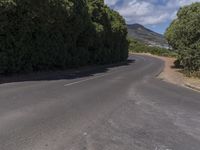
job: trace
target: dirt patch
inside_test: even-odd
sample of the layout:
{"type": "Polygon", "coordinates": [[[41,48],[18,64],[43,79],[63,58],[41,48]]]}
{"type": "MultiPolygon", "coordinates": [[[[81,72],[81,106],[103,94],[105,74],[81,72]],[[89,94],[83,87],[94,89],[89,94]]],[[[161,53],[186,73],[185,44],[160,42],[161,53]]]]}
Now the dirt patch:
{"type": "Polygon", "coordinates": [[[197,78],[187,77],[182,73],[180,71],[182,70],[174,68],[174,64],[175,58],[161,57],[157,57],[161,59],[165,62],[165,67],[163,71],[159,76],[159,78],[160,78],[168,82],[179,85],[188,87],[193,89],[196,90],[200,91],[200,79],[197,78]]]}
{"type": "Polygon", "coordinates": [[[184,85],[185,76],[179,71],[181,71],[180,69],[176,69],[174,66],[174,64],[175,58],[171,58],[165,57],[153,56],[156,57],[157,57],[161,59],[165,62],[165,66],[163,72],[159,75],[159,79],[160,78],[166,81],[171,83],[180,85],[184,85]]]}

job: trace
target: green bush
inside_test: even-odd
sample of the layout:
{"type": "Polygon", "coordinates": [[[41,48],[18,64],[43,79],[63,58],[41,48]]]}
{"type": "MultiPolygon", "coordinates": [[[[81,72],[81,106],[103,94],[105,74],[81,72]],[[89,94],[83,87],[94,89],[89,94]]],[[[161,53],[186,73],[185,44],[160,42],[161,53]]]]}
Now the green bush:
{"type": "Polygon", "coordinates": [[[90,0],[89,0],[90,4],[89,10],[93,24],[95,31],[92,36],[93,42],[92,47],[90,47],[90,50],[92,54],[91,61],[99,63],[99,64],[112,63],[125,60],[128,56],[128,42],[126,38],[127,34],[127,30],[125,22],[123,18],[116,12],[110,9],[106,6],[104,4],[103,0],[96,1],[90,0]]]}
{"type": "Polygon", "coordinates": [[[124,60],[127,58],[128,48],[128,44],[126,38],[127,33],[125,23],[121,16],[119,14],[105,6],[102,0],[93,1],[79,0],[18,0],[0,0],[0,22],[1,20],[0,29],[0,73],[10,73],[29,72],[45,70],[64,69],[81,66],[89,64],[99,64],[110,63],[124,60]]]}
{"type": "Polygon", "coordinates": [[[177,55],[178,54],[174,51],[169,50],[165,48],[164,48],[149,46],[145,44],[134,39],[133,39],[128,40],[130,41],[129,51],[131,52],[140,53],[149,53],[154,55],[163,56],[172,57],[176,57],[177,55]]]}
{"type": "Polygon", "coordinates": [[[186,6],[180,9],[177,15],[178,17],[179,18],[175,19],[167,30],[165,34],[166,37],[170,45],[176,50],[178,50],[178,59],[176,62],[177,65],[183,67],[185,71],[191,72],[200,71],[200,27],[199,29],[200,23],[200,3],[193,3],[192,5],[186,6]]]}

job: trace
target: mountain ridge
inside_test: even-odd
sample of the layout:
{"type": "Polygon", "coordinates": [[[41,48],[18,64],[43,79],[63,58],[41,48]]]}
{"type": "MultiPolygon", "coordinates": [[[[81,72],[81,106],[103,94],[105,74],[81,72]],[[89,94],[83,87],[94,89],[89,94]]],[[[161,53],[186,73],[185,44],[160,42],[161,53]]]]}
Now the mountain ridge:
{"type": "Polygon", "coordinates": [[[166,40],[163,35],[155,32],[147,28],[140,24],[136,23],[137,24],[127,24],[128,32],[128,36],[131,38],[133,38],[148,45],[152,46],[165,47],[167,48],[168,46],[168,44],[166,40]]]}

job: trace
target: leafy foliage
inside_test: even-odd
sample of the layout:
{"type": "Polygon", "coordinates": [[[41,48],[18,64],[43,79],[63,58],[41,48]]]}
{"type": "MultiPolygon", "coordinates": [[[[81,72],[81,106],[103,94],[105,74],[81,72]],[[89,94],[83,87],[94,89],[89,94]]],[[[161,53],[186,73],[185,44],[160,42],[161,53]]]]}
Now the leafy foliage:
{"type": "Polygon", "coordinates": [[[92,58],[90,59],[94,62],[97,62],[101,64],[107,63],[111,63],[124,60],[128,57],[128,42],[126,38],[127,34],[127,30],[125,22],[123,18],[116,12],[110,9],[106,6],[104,4],[103,0],[96,1],[92,0],[89,0],[90,4],[89,10],[95,31],[95,33],[93,33],[93,38],[92,36],[93,42],[92,46],[90,49],[92,54],[92,58]]]}
{"type": "Polygon", "coordinates": [[[156,47],[149,46],[145,44],[134,39],[130,39],[129,41],[130,41],[129,51],[131,52],[138,53],[149,53],[154,55],[163,56],[172,57],[176,57],[177,55],[175,51],[172,51],[164,48],[156,47]]]}
{"type": "Polygon", "coordinates": [[[103,0],[90,1],[84,0],[16,0],[0,0],[0,22],[1,20],[0,29],[0,73],[9,73],[28,72],[55,69],[65,69],[71,67],[76,67],[91,64],[98,64],[111,63],[126,60],[128,53],[128,43],[126,39],[127,32],[126,29],[125,22],[119,14],[105,6],[103,0]]]}
{"type": "Polygon", "coordinates": [[[193,3],[192,5],[181,8],[177,14],[178,18],[174,20],[166,32],[165,35],[169,43],[174,49],[178,50],[178,59],[176,62],[177,65],[181,66],[187,71],[192,72],[196,71],[200,71],[200,27],[199,29],[200,23],[200,3],[193,3]]]}

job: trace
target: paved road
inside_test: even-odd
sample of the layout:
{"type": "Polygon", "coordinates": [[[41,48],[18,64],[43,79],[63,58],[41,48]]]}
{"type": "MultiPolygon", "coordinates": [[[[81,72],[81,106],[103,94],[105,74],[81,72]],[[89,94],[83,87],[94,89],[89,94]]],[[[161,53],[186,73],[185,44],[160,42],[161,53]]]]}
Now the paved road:
{"type": "Polygon", "coordinates": [[[77,72],[69,76],[46,80],[38,81],[30,81],[14,83],[0,84],[0,150],[200,150],[200,94],[191,90],[173,85],[156,79],[156,75],[160,72],[163,67],[163,61],[151,57],[135,55],[130,58],[136,60],[127,64],[92,70],[94,71],[77,72]]]}

